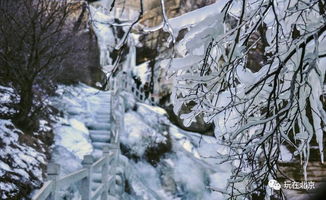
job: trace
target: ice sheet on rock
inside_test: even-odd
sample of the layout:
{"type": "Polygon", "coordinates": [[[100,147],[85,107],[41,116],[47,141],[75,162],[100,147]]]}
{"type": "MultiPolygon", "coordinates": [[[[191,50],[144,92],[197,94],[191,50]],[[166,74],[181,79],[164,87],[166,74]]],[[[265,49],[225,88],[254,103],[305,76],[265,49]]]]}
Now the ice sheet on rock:
{"type": "MultiPolygon", "coordinates": [[[[221,193],[211,191],[207,187],[218,187],[222,190],[226,188],[227,179],[230,172],[230,166],[227,164],[218,166],[217,154],[224,149],[217,144],[217,140],[213,137],[207,136],[203,136],[197,133],[184,131],[173,125],[166,119],[166,113],[163,109],[153,106],[137,103],[137,111],[130,111],[125,114],[125,131],[121,136],[121,143],[128,146],[131,152],[135,153],[142,159],[146,148],[149,144],[154,143],[157,136],[164,137],[164,131],[171,138],[172,146],[172,151],[166,153],[161,157],[161,161],[154,167],[144,159],[139,160],[138,162],[133,164],[135,168],[132,173],[140,174],[143,180],[149,188],[165,199],[172,199],[174,200],[182,198],[189,199],[198,199],[209,200],[213,198],[220,200],[224,199],[221,193]],[[164,118],[165,128],[161,125],[164,118]]],[[[139,196],[144,189],[131,180],[131,186],[139,196]]]]}
{"type": "Polygon", "coordinates": [[[163,125],[167,123],[169,123],[167,118],[167,114],[165,110],[161,108],[156,106],[152,106],[147,104],[141,103],[137,103],[138,108],[137,109],[137,113],[144,117],[144,121],[148,122],[150,124],[155,126],[155,124],[158,125],[163,125]]]}
{"type": "Polygon", "coordinates": [[[147,82],[148,82],[148,80],[150,76],[150,72],[148,66],[149,68],[148,64],[149,66],[149,61],[136,66],[132,69],[133,74],[138,77],[140,77],[140,79],[143,84],[147,82]]]}
{"type": "Polygon", "coordinates": [[[158,193],[161,197],[166,197],[162,199],[168,198],[167,197],[166,194],[160,190],[162,190],[162,187],[160,179],[160,174],[158,170],[154,167],[152,165],[148,165],[148,163],[143,162],[139,162],[134,164],[135,168],[139,174],[140,177],[144,177],[144,181],[150,188],[158,193]]]}
{"type": "MultiPolygon", "coordinates": [[[[125,144],[130,148],[132,152],[141,157],[145,152],[146,148],[153,145],[166,142],[166,137],[162,135],[156,130],[149,126],[154,124],[148,124],[144,121],[142,116],[140,116],[134,112],[129,112],[125,114],[125,133],[120,136],[121,141],[125,144]]],[[[145,118],[149,118],[151,117],[147,117],[145,118]]]]}

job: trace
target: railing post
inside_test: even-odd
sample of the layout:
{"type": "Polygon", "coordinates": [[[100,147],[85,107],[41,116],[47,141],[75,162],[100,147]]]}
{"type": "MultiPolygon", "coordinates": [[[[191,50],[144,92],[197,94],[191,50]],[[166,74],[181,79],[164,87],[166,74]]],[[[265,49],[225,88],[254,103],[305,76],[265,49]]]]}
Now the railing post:
{"type": "Polygon", "coordinates": [[[107,145],[108,151],[113,153],[113,159],[111,164],[110,165],[109,173],[112,177],[114,179],[113,181],[113,185],[110,185],[109,188],[110,194],[115,194],[116,190],[116,170],[118,159],[118,153],[119,145],[115,143],[112,143],[107,145]]]}
{"type": "Polygon", "coordinates": [[[109,164],[109,160],[110,150],[108,146],[105,146],[103,149],[103,156],[105,156],[105,163],[102,167],[102,183],[104,187],[103,194],[102,192],[101,200],[108,200],[109,188],[108,188],[109,172],[108,168],[109,164]]]}
{"type": "Polygon", "coordinates": [[[87,169],[88,172],[87,177],[82,180],[81,188],[80,192],[81,194],[82,200],[90,200],[91,198],[91,188],[92,172],[91,165],[92,165],[94,161],[92,156],[90,155],[86,155],[83,160],[82,163],[83,167],[87,169]]]}
{"type": "Polygon", "coordinates": [[[58,192],[59,188],[57,186],[57,181],[59,178],[60,169],[60,165],[53,163],[49,163],[48,166],[47,170],[48,178],[46,179],[54,181],[53,182],[53,185],[52,192],[50,196],[50,200],[59,200],[59,194],[58,192]]]}

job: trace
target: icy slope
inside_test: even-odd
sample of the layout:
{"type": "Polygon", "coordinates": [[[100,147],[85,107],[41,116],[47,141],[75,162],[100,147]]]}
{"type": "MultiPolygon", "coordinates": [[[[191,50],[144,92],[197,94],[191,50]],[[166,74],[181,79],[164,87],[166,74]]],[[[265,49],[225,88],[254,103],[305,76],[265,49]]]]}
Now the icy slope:
{"type": "MultiPolygon", "coordinates": [[[[125,132],[121,137],[121,146],[129,150],[126,152],[121,152],[128,157],[128,161],[135,167],[137,173],[151,189],[160,195],[161,199],[224,199],[220,193],[209,190],[210,187],[214,188],[218,188],[222,190],[226,187],[227,179],[230,173],[228,164],[218,165],[217,152],[223,153],[224,149],[218,145],[214,138],[207,136],[202,136],[198,134],[184,131],[171,124],[166,117],[165,111],[160,108],[137,103],[134,110],[129,110],[125,116],[125,123],[126,125],[125,132]]],[[[130,191],[131,195],[137,194],[137,191],[130,191]]],[[[144,196],[137,199],[145,199],[144,196]]]]}
{"type": "MultiPolygon", "coordinates": [[[[224,149],[217,144],[216,140],[212,137],[206,136],[202,136],[196,133],[187,132],[180,129],[170,123],[164,110],[158,107],[149,106],[141,103],[136,103],[131,94],[123,93],[123,97],[125,105],[126,111],[124,115],[125,123],[124,132],[120,136],[121,148],[120,165],[117,169],[122,178],[119,190],[122,194],[122,199],[137,199],[141,200],[146,199],[185,199],[189,200],[220,199],[224,199],[222,194],[210,190],[211,187],[223,190],[225,187],[230,168],[228,164],[219,165],[216,157],[218,153],[223,153],[224,149]]],[[[96,90],[84,85],[80,85],[77,87],[68,87],[62,88],[62,97],[57,100],[60,106],[64,116],[58,124],[56,128],[55,144],[53,156],[54,160],[63,167],[63,173],[67,173],[75,170],[80,167],[80,162],[83,156],[91,153],[93,149],[90,145],[89,131],[86,127],[86,123],[91,121],[96,122],[96,118],[93,115],[94,110],[89,110],[87,105],[93,104],[92,108],[97,105],[101,105],[109,100],[105,98],[96,90]]]]}
{"type": "MultiPolygon", "coordinates": [[[[34,188],[39,186],[43,180],[42,171],[46,164],[46,145],[39,139],[25,134],[20,130],[15,127],[11,120],[2,119],[16,112],[12,108],[12,104],[17,102],[17,97],[15,94],[13,89],[9,87],[0,86],[0,164],[0,199],[22,199],[34,188]]],[[[49,128],[44,120],[41,120],[40,123],[43,130],[39,130],[37,134],[41,137],[47,137],[43,135],[49,128]]]]}

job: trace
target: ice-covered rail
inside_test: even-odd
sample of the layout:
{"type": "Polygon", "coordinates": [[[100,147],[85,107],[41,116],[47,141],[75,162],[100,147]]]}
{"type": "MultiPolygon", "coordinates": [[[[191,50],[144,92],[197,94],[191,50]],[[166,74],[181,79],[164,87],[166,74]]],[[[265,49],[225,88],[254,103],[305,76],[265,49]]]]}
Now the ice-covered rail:
{"type": "Polygon", "coordinates": [[[32,197],[32,200],[60,200],[60,191],[68,188],[71,186],[76,185],[81,193],[82,200],[95,200],[101,197],[101,200],[108,200],[109,198],[110,191],[114,191],[115,179],[115,171],[111,166],[115,166],[113,162],[117,162],[117,156],[119,148],[117,144],[109,144],[103,148],[103,155],[99,159],[94,162],[93,155],[86,155],[82,162],[83,168],[75,172],[66,175],[61,177],[59,176],[60,170],[59,164],[49,163],[47,172],[48,176],[48,181],[44,183],[43,187],[32,197]],[[101,183],[94,188],[92,184],[95,178],[101,183]],[[101,177],[95,176],[95,172],[97,172],[100,171],[101,177]]]}
{"type": "Polygon", "coordinates": [[[137,86],[137,85],[132,77],[126,73],[122,73],[120,74],[110,82],[111,88],[109,89],[114,90],[115,87],[119,87],[123,91],[129,92],[129,93],[133,94],[133,95],[137,101],[144,103],[146,103],[152,105],[157,105],[156,99],[155,96],[148,91],[147,93],[146,90],[143,85],[137,86]],[[118,85],[117,83],[118,81],[118,85]]]}

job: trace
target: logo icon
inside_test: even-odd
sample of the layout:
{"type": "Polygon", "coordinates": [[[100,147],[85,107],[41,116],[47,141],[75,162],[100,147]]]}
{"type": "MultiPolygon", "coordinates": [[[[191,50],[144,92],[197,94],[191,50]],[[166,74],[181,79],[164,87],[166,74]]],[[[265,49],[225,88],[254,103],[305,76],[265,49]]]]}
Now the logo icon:
{"type": "Polygon", "coordinates": [[[280,190],[281,188],[281,184],[277,181],[273,179],[271,179],[270,181],[269,179],[268,185],[269,187],[275,190],[280,190]]]}

